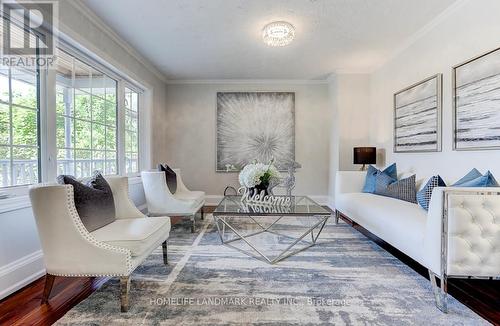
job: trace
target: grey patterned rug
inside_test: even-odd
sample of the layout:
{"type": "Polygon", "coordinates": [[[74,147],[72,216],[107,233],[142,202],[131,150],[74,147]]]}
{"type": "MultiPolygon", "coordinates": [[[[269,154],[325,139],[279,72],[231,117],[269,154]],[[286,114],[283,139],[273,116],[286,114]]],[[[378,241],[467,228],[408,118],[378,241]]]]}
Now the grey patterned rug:
{"type": "MultiPolygon", "coordinates": [[[[169,243],[169,267],[162,264],[161,247],[141,266],[133,274],[131,289],[131,306],[128,313],[119,313],[119,283],[114,278],[74,308],[57,322],[61,325],[182,325],[256,324],[263,325],[277,324],[394,325],[419,324],[434,325],[482,325],[487,323],[468,308],[450,297],[450,312],[444,315],[435,307],[430,282],[418,274],[346,224],[334,225],[332,218],[321,235],[318,245],[274,265],[269,265],[229,247],[222,246],[211,216],[199,224],[198,233],[190,234],[188,225],[176,225],[172,231],[169,243]]],[[[266,236],[255,240],[263,247],[275,251],[286,245],[286,238],[266,236]]],[[[302,223],[288,219],[280,226],[286,231],[299,232],[302,223]]]]}

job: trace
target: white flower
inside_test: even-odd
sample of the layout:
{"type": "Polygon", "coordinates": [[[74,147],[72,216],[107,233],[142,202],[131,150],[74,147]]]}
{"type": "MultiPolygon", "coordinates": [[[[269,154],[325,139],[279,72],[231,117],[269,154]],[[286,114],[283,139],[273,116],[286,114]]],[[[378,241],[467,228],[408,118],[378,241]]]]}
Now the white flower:
{"type": "Polygon", "coordinates": [[[239,175],[239,181],[242,186],[249,188],[253,188],[261,183],[261,179],[266,173],[269,173],[271,181],[275,182],[279,182],[281,176],[279,172],[276,167],[272,164],[269,165],[261,163],[252,163],[246,165],[242,170],[239,175]]]}

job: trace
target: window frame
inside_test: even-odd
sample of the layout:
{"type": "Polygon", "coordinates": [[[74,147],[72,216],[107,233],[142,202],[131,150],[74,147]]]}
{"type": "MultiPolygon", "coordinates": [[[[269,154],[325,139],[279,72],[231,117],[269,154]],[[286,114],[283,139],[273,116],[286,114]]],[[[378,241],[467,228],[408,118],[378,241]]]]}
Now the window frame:
{"type": "MultiPolygon", "coordinates": [[[[151,99],[148,100],[148,107],[144,106],[146,93],[148,98],[152,96],[150,86],[145,86],[115,67],[110,63],[102,59],[95,53],[88,50],[72,39],[62,36],[56,46],[90,67],[103,73],[117,82],[116,97],[116,147],[117,175],[132,177],[140,176],[141,167],[149,164],[151,158],[143,155],[151,155],[151,151],[144,151],[142,145],[150,146],[151,136],[142,132],[149,129],[142,126],[143,121],[142,116],[151,110],[151,99]],[[125,86],[138,93],[138,172],[126,174],[125,167],[124,116],[125,112],[124,103],[124,90],[125,86]]],[[[57,117],[56,98],[57,94],[56,85],[56,69],[44,67],[37,67],[37,101],[38,109],[37,113],[38,169],[38,183],[54,182],[57,176],[57,117]]],[[[30,184],[0,187],[0,192],[13,196],[21,196],[26,195],[30,184]]],[[[44,35],[35,34],[43,41],[44,35]]],[[[0,20],[5,18],[0,16],[0,20]]]]}
{"type": "Polygon", "coordinates": [[[142,119],[141,118],[142,99],[144,95],[144,91],[138,88],[129,82],[124,82],[123,85],[124,92],[123,101],[124,124],[123,129],[123,144],[124,142],[123,151],[123,167],[124,175],[131,176],[136,176],[140,175],[141,167],[141,152],[142,148],[141,143],[141,136],[140,132],[142,119]],[[126,139],[125,139],[127,131],[125,127],[125,117],[127,109],[125,106],[125,99],[126,101],[125,92],[125,87],[137,94],[137,153],[137,171],[135,172],[127,173],[126,168],[126,139]]]}
{"type": "MultiPolygon", "coordinates": [[[[10,184],[7,186],[0,186],[0,192],[11,193],[15,193],[17,189],[26,189],[30,184],[12,184],[14,179],[13,162],[14,162],[13,153],[13,148],[36,148],[37,156],[37,180],[39,184],[44,181],[43,174],[42,145],[42,129],[44,125],[42,122],[41,113],[43,108],[42,103],[42,96],[44,96],[41,91],[43,84],[46,81],[42,77],[41,69],[38,65],[33,69],[35,80],[36,108],[30,108],[17,104],[13,104],[12,87],[12,69],[17,69],[19,68],[7,66],[8,72],[8,94],[9,98],[7,103],[3,102],[1,103],[7,106],[9,111],[9,144],[1,147],[8,147],[10,155],[9,162],[9,170],[10,184]],[[36,125],[37,129],[36,136],[36,145],[31,146],[26,144],[15,145],[13,137],[13,107],[29,110],[34,110],[36,113],[36,125]]],[[[45,35],[38,32],[23,24],[25,23],[6,16],[1,13],[0,20],[2,20],[2,30],[6,20],[10,20],[10,24],[14,24],[21,29],[29,33],[35,37],[37,44],[45,39],[45,35]]],[[[36,55],[37,58],[43,54],[43,49],[37,46],[36,55]]]]}
{"type": "MultiPolygon", "coordinates": [[[[83,148],[77,147],[75,141],[78,142],[76,134],[70,136],[73,142],[70,147],[58,147],[56,134],[56,151],[63,150],[69,150],[73,152],[73,155],[78,152],[87,151],[90,153],[90,174],[82,176],[82,178],[89,177],[92,173],[97,168],[93,166],[95,162],[93,157],[97,153],[103,153],[105,157],[103,163],[104,165],[102,171],[104,175],[116,175],[120,174],[119,169],[118,139],[117,137],[119,132],[118,127],[118,80],[104,72],[90,63],[82,61],[79,57],[62,49],[58,49],[71,57],[72,63],[71,90],[74,96],[71,97],[73,104],[73,110],[76,110],[75,103],[76,97],[75,93],[81,93],[90,98],[90,118],[78,116],[74,111],[71,115],[57,113],[56,105],[56,119],[61,117],[70,119],[72,123],[72,133],[76,133],[76,124],[86,124],[90,125],[91,141],[89,148],[83,148]],[[115,84],[115,101],[110,101],[106,98],[95,94],[93,82],[94,78],[94,71],[102,74],[104,80],[112,80],[115,84]],[[106,121],[95,121],[93,115],[94,111],[93,102],[97,99],[102,100],[106,109],[108,103],[115,104],[111,107],[115,108],[114,125],[108,124],[106,121]],[[81,64],[85,65],[84,69],[88,70],[90,86],[88,91],[75,85],[75,68],[81,64]],[[105,144],[103,149],[98,149],[93,146],[93,132],[97,126],[102,127],[104,131],[105,144]],[[107,128],[113,128],[115,141],[114,150],[107,147],[107,128]],[[107,168],[108,161],[114,161],[116,174],[109,174],[107,168]],[[114,153],[114,160],[107,160],[108,153],[114,153]]],[[[73,170],[73,174],[77,174],[78,157],[73,157],[73,170]]],[[[58,94],[57,87],[57,82],[56,80],[55,95],[56,103],[58,94]]]]}

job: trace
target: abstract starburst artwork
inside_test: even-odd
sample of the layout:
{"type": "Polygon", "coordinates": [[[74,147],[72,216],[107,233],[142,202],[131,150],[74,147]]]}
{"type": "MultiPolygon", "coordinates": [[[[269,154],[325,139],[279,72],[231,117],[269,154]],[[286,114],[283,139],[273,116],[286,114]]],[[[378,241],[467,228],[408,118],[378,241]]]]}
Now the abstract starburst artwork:
{"type": "Polygon", "coordinates": [[[216,167],[217,171],[227,171],[229,167],[234,166],[235,170],[240,170],[245,165],[256,159],[261,162],[268,162],[271,158],[275,158],[275,165],[282,170],[286,164],[295,161],[295,120],[294,116],[295,96],[294,92],[218,92],[217,97],[217,158],[216,167]]]}

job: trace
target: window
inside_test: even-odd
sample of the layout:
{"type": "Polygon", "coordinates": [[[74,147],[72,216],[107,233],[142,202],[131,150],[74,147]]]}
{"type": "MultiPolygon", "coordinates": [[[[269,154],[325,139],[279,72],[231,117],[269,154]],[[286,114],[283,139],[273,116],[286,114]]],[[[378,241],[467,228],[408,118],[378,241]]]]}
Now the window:
{"type": "MultiPolygon", "coordinates": [[[[40,180],[40,162],[39,156],[40,149],[39,138],[39,83],[38,72],[34,69],[0,66],[0,187],[23,185],[35,183],[40,180]]],[[[11,24],[11,37],[13,42],[20,42],[24,37],[22,29],[11,24]]],[[[31,40],[38,42],[39,38],[30,33],[31,40]]]]}
{"type": "Polygon", "coordinates": [[[139,149],[139,138],[138,134],[139,126],[138,122],[139,98],[139,93],[125,86],[125,173],[128,174],[139,172],[139,165],[138,161],[139,149]]]}
{"type": "Polygon", "coordinates": [[[113,79],[60,49],[56,77],[56,109],[57,129],[56,133],[58,174],[70,174],[80,178],[90,176],[94,170],[98,170],[108,175],[118,173],[117,154],[117,82],[113,79]]]}
{"type": "MultiPolygon", "coordinates": [[[[4,66],[0,61],[0,188],[52,181],[57,174],[69,174],[81,178],[89,176],[97,169],[106,175],[119,174],[135,174],[139,172],[140,163],[139,134],[139,108],[143,90],[133,81],[89,52],[60,40],[58,44],[56,65],[54,70],[43,66],[31,68],[4,66]],[[56,167],[50,162],[56,154],[56,167]]],[[[17,25],[11,25],[11,37],[13,44],[21,45],[24,41],[24,30],[17,25]]],[[[39,43],[44,35],[29,33],[30,41],[39,43]]],[[[3,36],[3,18],[0,16],[0,40],[3,36]]]]}

